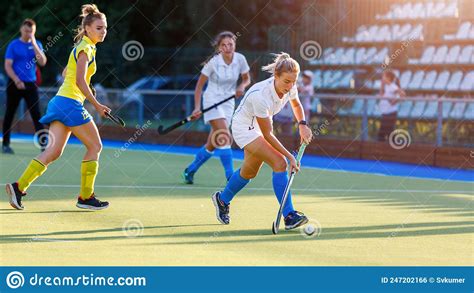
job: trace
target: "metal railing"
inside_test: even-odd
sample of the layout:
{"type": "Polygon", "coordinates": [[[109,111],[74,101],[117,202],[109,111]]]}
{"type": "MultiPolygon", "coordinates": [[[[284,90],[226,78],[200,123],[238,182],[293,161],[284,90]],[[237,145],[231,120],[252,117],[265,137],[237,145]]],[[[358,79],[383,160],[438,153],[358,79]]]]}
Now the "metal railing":
{"type": "MultiPolygon", "coordinates": [[[[399,103],[409,101],[413,102],[413,108],[416,102],[426,103],[425,108],[436,103],[436,110],[428,116],[421,114],[412,116],[398,117],[397,128],[409,128],[416,142],[435,144],[437,146],[447,145],[464,146],[474,146],[474,120],[466,117],[474,117],[474,113],[467,113],[474,110],[474,98],[447,98],[405,97],[400,99],[399,103]],[[454,120],[442,111],[444,102],[453,105],[460,103],[465,103],[463,115],[454,120]]],[[[172,123],[190,114],[194,105],[194,91],[188,90],[138,90],[132,91],[125,89],[106,89],[96,88],[98,100],[108,106],[125,120],[129,126],[139,126],[148,123],[152,127],[162,124],[172,123]]],[[[311,117],[312,125],[320,125],[324,118],[330,124],[327,128],[328,137],[354,139],[364,141],[374,140],[374,134],[378,129],[381,116],[377,109],[377,102],[383,99],[391,99],[372,95],[332,94],[318,93],[312,98],[311,117]]],[[[47,103],[57,92],[58,88],[40,88],[40,108],[43,113],[46,109],[47,103]]],[[[208,130],[208,126],[204,125],[202,119],[189,125],[193,130],[204,131],[208,130]]],[[[86,103],[86,107],[98,123],[109,123],[100,119],[90,104],[86,103]]],[[[0,103],[5,106],[5,88],[0,88],[0,103]]],[[[21,102],[19,119],[25,119],[25,105],[21,102]]],[[[5,110],[3,105],[0,109],[2,118],[5,110]]]]}

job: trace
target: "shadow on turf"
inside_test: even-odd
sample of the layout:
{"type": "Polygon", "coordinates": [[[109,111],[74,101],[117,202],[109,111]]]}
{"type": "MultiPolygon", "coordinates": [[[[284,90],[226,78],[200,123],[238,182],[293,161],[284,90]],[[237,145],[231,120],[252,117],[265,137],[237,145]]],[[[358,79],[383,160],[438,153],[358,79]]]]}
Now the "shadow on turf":
{"type": "MultiPolygon", "coordinates": [[[[287,241],[334,240],[339,239],[343,240],[365,238],[384,238],[388,241],[400,237],[410,237],[440,235],[461,234],[474,233],[474,221],[459,221],[455,222],[433,222],[384,225],[323,228],[322,233],[319,237],[307,239],[300,234],[299,230],[293,231],[282,231],[277,235],[272,235],[271,229],[258,229],[236,230],[223,230],[227,227],[217,224],[154,226],[144,227],[144,235],[132,239],[175,238],[202,238],[201,240],[195,241],[182,241],[164,242],[149,244],[136,244],[139,245],[179,245],[233,243],[260,242],[287,241]],[[219,226],[223,228],[218,231],[188,232],[182,233],[178,231],[171,233],[152,235],[146,235],[148,230],[159,229],[189,227],[203,227],[205,226],[219,226]],[[247,237],[244,239],[237,239],[240,237],[247,237]],[[421,228],[423,229],[412,230],[415,228],[421,228]],[[374,230],[386,230],[384,231],[372,231],[374,230]]],[[[122,227],[118,228],[75,231],[52,232],[50,233],[7,235],[1,237],[0,243],[18,243],[31,242],[33,238],[40,238],[45,240],[45,237],[56,236],[90,234],[122,231],[122,227]]],[[[70,241],[96,241],[128,239],[125,235],[115,236],[75,237],[60,238],[61,240],[70,241]]]]}
{"type": "MultiPolygon", "coordinates": [[[[63,231],[46,233],[26,234],[21,234],[3,235],[0,239],[0,243],[18,243],[31,242],[33,238],[40,238],[44,239],[45,237],[52,236],[76,235],[87,234],[101,233],[114,232],[120,232],[124,231],[122,227],[117,228],[101,229],[89,230],[63,231]]],[[[143,235],[138,237],[127,237],[125,234],[120,236],[91,237],[67,238],[61,238],[61,240],[76,241],[86,241],[107,240],[135,238],[139,238],[143,237],[147,238],[152,236],[143,235]]],[[[177,225],[157,226],[153,226],[143,227],[144,231],[155,229],[177,228],[188,227],[222,226],[219,224],[186,224],[184,225],[177,225]]]]}

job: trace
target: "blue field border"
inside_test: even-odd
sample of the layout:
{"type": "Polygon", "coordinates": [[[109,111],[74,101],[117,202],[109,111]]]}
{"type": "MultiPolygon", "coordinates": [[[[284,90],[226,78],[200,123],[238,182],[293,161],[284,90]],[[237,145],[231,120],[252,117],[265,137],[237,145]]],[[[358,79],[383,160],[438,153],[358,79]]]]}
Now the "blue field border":
{"type": "MultiPolygon", "coordinates": [[[[302,160],[302,164],[304,167],[343,172],[348,172],[379,175],[386,176],[400,176],[413,178],[443,180],[470,182],[474,182],[474,171],[462,169],[453,169],[392,162],[369,160],[364,160],[341,158],[326,157],[313,155],[305,155],[302,160]]],[[[114,149],[118,151],[123,148],[125,152],[131,150],[157,152],[163,152],[172,154],[187,155],[194,155],[199,148],[187,146],[135,143],[129,143],[125,141],[103,140],[103,144],[105,148],[114,149]]],[[[11,140],[33,143],[33,135],[13,134],[11,140]]],[[[243,151],[234,149],[233,154],[234,159],[243,159],[243,151]]],[[[68,143],[73,144],[81,144],[77,138],[70,138],[68,143]]]]}

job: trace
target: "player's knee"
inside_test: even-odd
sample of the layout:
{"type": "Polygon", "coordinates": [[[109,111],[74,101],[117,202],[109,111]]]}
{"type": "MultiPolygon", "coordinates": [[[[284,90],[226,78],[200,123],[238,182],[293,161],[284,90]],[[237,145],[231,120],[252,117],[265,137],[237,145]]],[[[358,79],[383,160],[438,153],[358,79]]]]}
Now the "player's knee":
{"type": "Polygon", "coordinates": [[[277,172],[281,172],[285,171],[288,167],[288,164],[286,160],[283,156],[281,156],[274,162],[273,167],[273,171],[277,172]]]}
{"type": "Polygon", "coordinates": [[[99,154],[102,150],[103,146],[101,142],[99,140],[99,142],[88,145],[87,148],[89,152],[99,154]]]}
{"type": "Polygon", "coordinates": [[[47,163],[57,160],[62,155],[63,151],[61,148],[50,148],[52,149],[48,149],[44,152],[47,152],[46,157],[46,161],[48,161],[47,163]]]}

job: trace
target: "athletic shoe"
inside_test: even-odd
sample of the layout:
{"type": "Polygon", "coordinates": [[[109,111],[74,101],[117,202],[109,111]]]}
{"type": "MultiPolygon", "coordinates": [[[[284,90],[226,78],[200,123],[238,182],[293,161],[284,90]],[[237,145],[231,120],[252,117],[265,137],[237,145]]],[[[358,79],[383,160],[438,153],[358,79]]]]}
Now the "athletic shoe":
{"type": "Polygon", "coordinates": [[[23,210],[24,208],[21,202],[23,196],[27,195],[26,194],[25,192],[21,192],[18,187],[18,183],[16,182],[11,184],[6,184],[6,192],[9,198],[9,202],[12,207],[19,210],[23,210]]]}
{"type": "Polygon", "coordinates": [[[14,153],[13,149],[9,146],[7,146],[3,145],[2,148],[2,153],[7,154],[14,154],[14,153]]]}
{"type": "Polygon", "coordinates": [[[195,172],[188,172],[188,171],[187,167],[182,174],[183,179],[186,184],[193,184],[193,179],[195,172]]]}
{"type": "Polygon", "coordinates": [[[227,225],[230,223],[229,210],[229,204],[226,204],[220,200],[220,196],[221,192],[220,191],[216,192],[212,195],[212,200],[214,205],[216,209],[216,216],[218,221],[223,224],[227,225]]]}
{"type": "Polygon", "coordinates": [[[84,200],[80,197],[78,197],[78,200],[76,205],[78,208],[94,210],[101,210],[107,208],[109,205],[109,203],[105,201],[103,202],[96,198],[94,193],[89,199],[84,200]]]}
{"type": "Polygon", "coordinates": [[[292,211],[286,216],[284,220],[285,222],[285,228],[286,230],[290,230],[298,227],[307,223],[308,221],[307,217],[302,213],[297,211],[292,211]]]}

